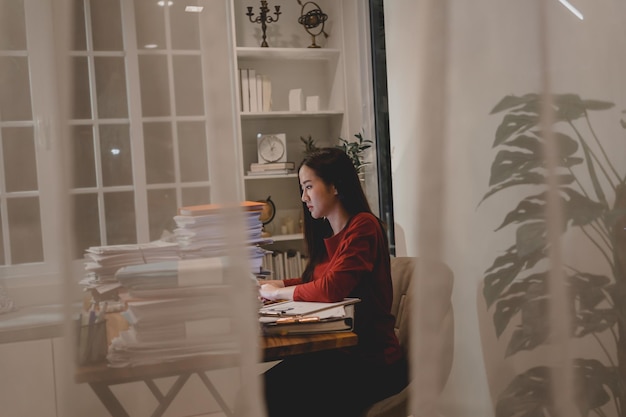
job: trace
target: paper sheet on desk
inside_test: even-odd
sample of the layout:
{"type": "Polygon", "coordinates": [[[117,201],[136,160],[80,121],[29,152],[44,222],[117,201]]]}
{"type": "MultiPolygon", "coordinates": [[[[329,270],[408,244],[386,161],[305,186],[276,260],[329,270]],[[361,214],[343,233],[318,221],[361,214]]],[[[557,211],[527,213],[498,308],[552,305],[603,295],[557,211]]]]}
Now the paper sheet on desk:
{"type": "MultiPolygon", "coordinates": [[[[313,313],[309,313],[291,314],[289,315],[304,316],[313,316],[323,319],[335,317],[344,317],[346,314],[344,306],[340,306],[331,308],[320,311],[313,313]]],[[[262,323],[272,323],[277,321],[281,317],[277,315],[278,316],[260,316],[258,320],[262,323]]],[[[288,312],[292,313],[293,309],[288,312]]]]}

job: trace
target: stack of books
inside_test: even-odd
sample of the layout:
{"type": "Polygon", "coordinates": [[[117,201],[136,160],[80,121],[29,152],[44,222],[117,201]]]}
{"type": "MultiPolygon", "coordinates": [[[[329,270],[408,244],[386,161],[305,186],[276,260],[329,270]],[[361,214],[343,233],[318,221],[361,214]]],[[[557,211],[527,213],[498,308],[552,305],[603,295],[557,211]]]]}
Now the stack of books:
{"type": "Polygon", "coordinates": [[[162,262],[150,264],[126,266],[116,273],[117,280],[129,291],[123,294],[127,307],[122,314],[129,324],[129,329],[121,332],[112,342],[107,357],[110,366],[115,367],[133,366],[170,361],[189,356],[231,353],[237,353],[237,342],[232,330],[233,312],[224,260],[220,257],[162,262]]]}
{"type": "Polygon", "coordinates": [[[307,260],[299,250],[289,249],[285,251],[281,250],[274,250],[264,256],[262,262],[263,269],[271,272],[271,276],[265,279],[276,279],[280,280],[284,279],[301,277],[306,265],[307,260]]]}
{"type": "Polygon", "coordinates": [[[295,162],[271,162],[269,163],[251,163],[250,168],[246,175],[252,176],[261,175],[282,175],[295,173],[295,162]]]}
{"type": "Polygon", "coordinates": [[[258,73],[255,69],[249,68],[239,68],[239,81],[241,105],[240,110],[245,113],[269,112],[272,108],[272,93],[271,82],[268,76],[258,73]]]}

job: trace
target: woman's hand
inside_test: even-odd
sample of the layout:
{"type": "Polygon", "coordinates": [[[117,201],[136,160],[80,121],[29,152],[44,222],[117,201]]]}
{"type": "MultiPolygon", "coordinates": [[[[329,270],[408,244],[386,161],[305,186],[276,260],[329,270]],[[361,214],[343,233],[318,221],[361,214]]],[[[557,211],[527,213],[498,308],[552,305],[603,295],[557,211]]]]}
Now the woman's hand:
{"type": "Polygon", "coordinates": [[[284,283],[281,282],[282,286],[277,286],[272,283],[266,283],[262,284],[259,291],[260,295],[263,299],[274,301],[283,300],[293,300],[293,294],[296,286],[284,287],[284,283]]]}
{"type": "Polygon", "coordinates": [[[276,287],[280,288],[284,288],[285,286],[284,281],[282,280],[258,280],[259,285],[261,286],[265,284],[270,284],[276,287]]]}

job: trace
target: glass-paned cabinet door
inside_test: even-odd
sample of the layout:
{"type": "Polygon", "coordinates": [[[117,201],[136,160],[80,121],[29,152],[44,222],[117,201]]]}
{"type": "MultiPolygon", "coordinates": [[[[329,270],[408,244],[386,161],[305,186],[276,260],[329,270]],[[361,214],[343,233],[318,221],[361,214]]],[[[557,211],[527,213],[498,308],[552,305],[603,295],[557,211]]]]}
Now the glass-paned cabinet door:
{"type": "Polygon", "coordinates": [[[186,4],[179,2],[160,2],[135,0],[134,5],[137,56],[140,84],[141,119],[143,132],[146,187],[148,191],[147,204],[150,239],[157,239],[165,232],[174,228],[173,217],[176,213],[176,207],[210,202],[207,135],[204,99],[204,88],[199,15],[185,10],[186,4]]]}
{"type": "Polygon", "coordinates": [[[160,2],[149,0],[110,1],[74,0],[76,35],[72,43],[74,98],[72,117],[73,133],[75,207],[88,211],[91,224],[84,226],[86,230],[77,230],[77,257],[90,246],[119,244],[155,240],[174,230],[173,218],[177,208],[183,205],[209,202],[209,186],[204,101],[198,15],[184,12],[184,6],[178,2],[160,2]],[[194,144],[195,149],[190,152],[188,144],[194,144]]]}
{"type": "Polygon", "coordinates": [[[32,107],[32,92],[30,80],[31,68],[31,61],[27,42],[25,8],[23,0],[0,0],[0,266],[7,266],[43,262],[44,258],[37,159],[37,148],[35,138],[35,124],[32,107]]]}

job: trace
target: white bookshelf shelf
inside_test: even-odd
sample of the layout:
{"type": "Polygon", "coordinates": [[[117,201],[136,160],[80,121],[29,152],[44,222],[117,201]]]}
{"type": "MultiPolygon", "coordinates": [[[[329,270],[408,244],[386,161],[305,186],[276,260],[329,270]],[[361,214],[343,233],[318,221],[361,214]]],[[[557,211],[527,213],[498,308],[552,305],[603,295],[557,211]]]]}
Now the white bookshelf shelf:
{"type": "Polygon", "coordinates": [[[270,237],[274,242],[283,241],[299,240],[303,239],[303,235],[301,233],[297,233],[295,234],[273,235],[270,237]]]}
{"type": "Polygon", "coordinates": [[[236,51],[238,59],[273,60],[279,59],[282,60],[327,60],[339,58],[340,52],[338,49],[312,48],[272,48],[250,47],[237,47],[236,51]]]}
{"type": "Polygon", "coordinates": [[[245,175],[244,178],[246,180],[257,180],[270,179],[291,178],[298,178],[298,174],[296,173],[292,173],[294,174],[284,174],[262,175],[245,175]]]}
{"type": "Polygon", "coordinates": [[[282,111],[260,112],[241,112],[241,118],[246,120],[259,119],[278,119],[301,118],[320,118],[338,116],[343,116],[344,112],[341,110],[331,110],[327,111],[300,111],[296,112],[292,111],[282,111]]]}

